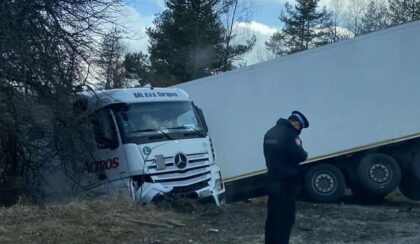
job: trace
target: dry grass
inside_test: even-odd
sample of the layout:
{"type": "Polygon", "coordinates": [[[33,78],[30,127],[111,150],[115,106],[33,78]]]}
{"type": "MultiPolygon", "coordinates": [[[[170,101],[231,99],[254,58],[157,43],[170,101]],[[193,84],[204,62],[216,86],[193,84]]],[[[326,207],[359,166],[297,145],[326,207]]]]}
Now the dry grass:
{"type": "MultiPolygon", "coordinates": [[[[214,204],[202,205],[190,200],[167,201],[157,205],[142,205],[119,197],[109,200],[98,200],[92,201],[76,200],[66,204],[30,205],[20,204],[7,208],[0,208],[0,243],[152,243],[156,244],[177,243],[253,243],[263,243],[266,212],[266,197],[230,204],[218,209],[214,204]]],[[[351,200],[340,204],[317,204],[302,202],[298,203],[298,213],[291,243],[414,243],[420,243],[420,203],[407,200],[397,191],[388,196],[383,204],[371,206],[356,205],[351,200]]]]}
{"type": "Polygon", "coordinates": [[[168,229],[176,228],[183,225],[180,215],[175,212],[151,205],[145,206],[128,200],[116,198],[110,201],[95,200],[97,201],[73,201],[67,204],[54,204],[42,206],[27,206],[20,204],[7,208],[0,208],[0,242],[21,243],[102,243],[133,242],[152,243],[157,240],[156,235],[160,232],[164,232],[168,229]]]}

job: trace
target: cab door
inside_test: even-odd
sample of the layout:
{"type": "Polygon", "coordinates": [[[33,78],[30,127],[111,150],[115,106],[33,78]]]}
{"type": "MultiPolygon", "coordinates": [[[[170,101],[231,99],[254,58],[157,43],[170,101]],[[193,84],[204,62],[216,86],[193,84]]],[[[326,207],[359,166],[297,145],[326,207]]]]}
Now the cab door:
{"type": "Polygon", "coordinates": [[[112,110],[108,108],[104,108],[95,112],[91,117],[92,126],[95,137],[96,149],[91,160],[86,162],[83,169],[83,172],[89,180],[89,184],[101,184],[114,182],[122,178],[122,175],[126,173],[127,167],[125,163],[126,162],[124,150],[121,139],[112,110]]]}

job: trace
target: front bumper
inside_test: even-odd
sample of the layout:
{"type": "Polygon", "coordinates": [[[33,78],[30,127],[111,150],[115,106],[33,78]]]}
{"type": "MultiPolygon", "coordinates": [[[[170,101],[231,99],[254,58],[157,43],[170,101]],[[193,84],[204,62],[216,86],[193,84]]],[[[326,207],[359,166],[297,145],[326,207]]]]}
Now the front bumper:
{"type": "Polygon", "coordinates": [[[160,197],[164,195],[169,195],[189,197],[201,199],[212,198],[218,207],[219,206],[224,203],[224,195],[225,189],[221,175],[220,170],[213,164],[210,168],[210,173],[208,177],[201,181],[186,185],[180,186],[175,180],[173,185],[149,182],[144,182],[140,187],[136,188],[134,182],[130,179],[129,186],[129,191],[132,199],[145,203],[149,203],[160,197]]]}

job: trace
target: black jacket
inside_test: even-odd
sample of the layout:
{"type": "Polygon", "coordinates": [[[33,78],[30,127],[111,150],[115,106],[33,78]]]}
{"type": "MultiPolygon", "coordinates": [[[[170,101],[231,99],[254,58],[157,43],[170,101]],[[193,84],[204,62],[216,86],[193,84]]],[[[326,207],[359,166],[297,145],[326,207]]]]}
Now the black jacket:
{"type": "Polygon", "coordinates": [[[264,141],[264,154],[268,171],[267,175],[269,179],[282,179],[290,177],[297,176],[298,172],[298,164],[306,160],[307,158],[307,152],[302,148],[302,143],[298,135],[296,130],[288,120],[284,119],[279,119],[276,125],[265,134],[264,141]]]}

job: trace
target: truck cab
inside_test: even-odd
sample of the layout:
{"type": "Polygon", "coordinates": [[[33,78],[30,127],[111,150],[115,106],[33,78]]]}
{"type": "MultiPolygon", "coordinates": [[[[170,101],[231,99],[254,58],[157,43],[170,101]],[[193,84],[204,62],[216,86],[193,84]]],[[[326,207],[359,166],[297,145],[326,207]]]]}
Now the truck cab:
{"type": "Polygon", "coordinates": [[[87,98],[96,146],[92,159],[83,163],[82,168],[83,174],[82,189],[88,191],[114,192],[119,191],[127,193],[132,199],[147,203],[167,194],[185,195],[200,198],[213,198],[217,206],[222,203],[225,190],[220,171],[215,164],[215,154],[202,111],[195,105],[186,92],[177,88],[132,88],[108,90],[97,92],[93,95],[82,95],[81,100],[87,98]]]}

